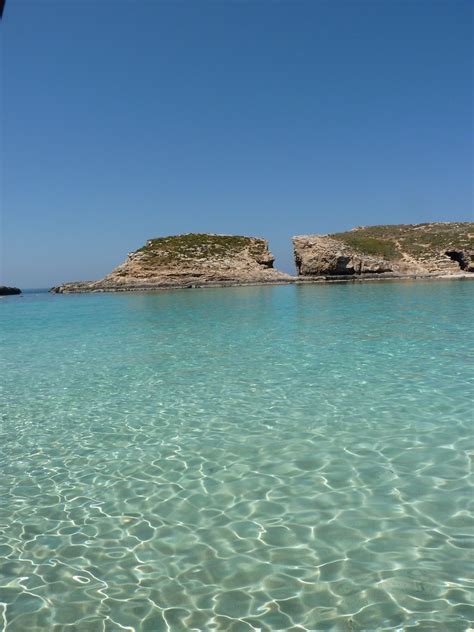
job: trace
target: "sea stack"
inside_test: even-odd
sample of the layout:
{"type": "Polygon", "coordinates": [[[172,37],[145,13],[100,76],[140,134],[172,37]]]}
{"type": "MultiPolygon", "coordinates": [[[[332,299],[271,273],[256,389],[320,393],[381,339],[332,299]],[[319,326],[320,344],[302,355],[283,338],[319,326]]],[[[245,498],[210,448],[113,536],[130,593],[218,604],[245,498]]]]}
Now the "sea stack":
{"type": "Polygon", "coordinates": [[[389,225],[365,227],[358,227],[346,232],[327,235],[310,235],[293,237],[295,263],[300,278],[323,277],[329,280],[335,277],[371,277],[382,276],[393,277],[416,276],[428,277],[437,276],[457,276],[474,272],[474,222],[439,222],[435,223],[408,225],[389,225]]]}
{"type": "Polygon", "coordinates": [[[177,288],[274,283],[290,281],[292,277],[273,268],[274,258],[269,250],[267,240],[255,237],[191,233],[175,236],[161,237],[148,240],[144,246],[128,254],[127,259],[102,280],[89,282],[67,283],[51,289],[55,293],[148,290],[168,288],[177,288]]]}

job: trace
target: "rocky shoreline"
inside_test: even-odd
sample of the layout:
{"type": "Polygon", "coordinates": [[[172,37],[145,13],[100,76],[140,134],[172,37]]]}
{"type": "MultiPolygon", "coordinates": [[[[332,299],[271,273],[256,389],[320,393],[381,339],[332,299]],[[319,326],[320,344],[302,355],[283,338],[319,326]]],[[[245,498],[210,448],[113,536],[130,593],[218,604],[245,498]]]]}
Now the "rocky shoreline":
{"type": "Polygon", "coordinates": [[[298,275],[290,275],[273,268],[274,258],[265,239],[253,237],[209,234],[189,234],[151,239],[141,248],[128,254],[127,259],[103,279],[96,281],[66,283],[52,288],[51,292],[60,293],[118,292],[129,291],[152,291],[170,289],[285,284],[360,282],[370,281],[452,279],[474,278],[474,223],[444,223],[359,227],[348,232],[330,235],[306,235],[293,238],[294,257],[298,275]]]}
{"type": "Polygon", "coordinates": [[[351,275],[317,276],[300,277],[296,276],[279,280],[255,281],[251,282],[239,281],[215,282],[198,283],[185,285],[181,284],[168,284],[97,287],[90,285],[82,287],[80,283],[61,286],[51,288],[50,292],[60,294],[73,294],[140,292],[151,292],[184,289],[205,289],[233,287],[253,287],[273,285],[301,285],[324,284],[350,284],[378,282],[423,281],[462,280],[474,280],[474,274],[460,273],[456,274],[432,274],[428,275],[416,274],[397,275],[389,274],[365,275],[361,277],[355,277],[351,275]]]}

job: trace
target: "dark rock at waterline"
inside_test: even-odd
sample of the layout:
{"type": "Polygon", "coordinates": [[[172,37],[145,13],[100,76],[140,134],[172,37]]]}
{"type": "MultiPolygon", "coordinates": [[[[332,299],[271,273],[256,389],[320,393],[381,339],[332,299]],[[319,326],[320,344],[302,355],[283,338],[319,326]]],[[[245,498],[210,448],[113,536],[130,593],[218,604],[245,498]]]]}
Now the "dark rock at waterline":
{"type": "Polygon", "coordinates": [[[19,288],[3,286],[0,286],[0,296],[7,295],[17,295],[22,293],[20,289],[19,288]]]}

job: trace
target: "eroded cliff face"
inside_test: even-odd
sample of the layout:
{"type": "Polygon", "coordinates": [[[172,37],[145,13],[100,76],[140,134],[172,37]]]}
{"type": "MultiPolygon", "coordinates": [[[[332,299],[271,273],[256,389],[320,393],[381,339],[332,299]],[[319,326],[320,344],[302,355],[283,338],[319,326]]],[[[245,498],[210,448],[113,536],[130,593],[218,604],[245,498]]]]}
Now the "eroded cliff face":
{"type": "Polygon", "coordinates": [[[161,288],[280,282],[290,280],[290,276],[273,268],[274,257],[269,250],[267,240],[251,237],[204,234],[186,234],[177,236],[163,237],[149,240],[143,247],[129,254],[125,262],[116,268],[102,280],[94,282],[70,283],[54,288],[54,292],[120,291],[161,288]]]}
{"type": "Polygon", "coordinates": [[[394,272],[394,266],[383,258],[365,255],[356,251],[342,242],[327,236],[310,235],[306,236],[293,237],[293,242],[296,268],[300,276],[317,276],[346,275],[390,272],[394,272]]]}
{"type": "Polygon", "coordinates": [[[359,227],[347,232],[330,235],[312,235],[293,237],[293,243],[296,266],[300,277],[372,275],[401,276],[413,275],[428,276],[458,275],[462,273],[474,272],[474,223],[466,222],[443,222],[437,223],[410,225],[391,225],[367,227],[359,227]]]}

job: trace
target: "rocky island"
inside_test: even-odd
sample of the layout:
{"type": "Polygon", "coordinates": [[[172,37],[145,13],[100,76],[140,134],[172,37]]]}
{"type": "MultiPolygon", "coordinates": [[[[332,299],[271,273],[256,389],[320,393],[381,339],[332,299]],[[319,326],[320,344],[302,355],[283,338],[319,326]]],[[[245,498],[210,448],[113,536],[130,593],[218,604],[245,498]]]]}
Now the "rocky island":
{"type": "Polygon", "coordinates": [[[22,293],[20,289],[15,287],[1,286],[0,287],[0,296],[14,295],[18,295],[22,293]]]}
{"type": "Polygon", "coordinates": [[[127,259],[102,280],[68,283],[52,288],[53,293],[67,293],[115,291],[134,291],[179,288],[277,283],[300,283],[379,279],[425,278],[474,276],[474,222],[439,222],[409,225],[387,225],[355,228],[350,231],[326,235],[306,235],[293,238],[294,255],[298,276],[292,276],[273,268],[274,258],[265,239],[255,237],[192,233],[151,239],[141,248],[128,254],[127,259]]]}
{"type": "Polygon", "coordinates": [[[293,238],[295,261],[299,278],[308,280],[315,279],[331,280],[355,278],[389,278],[458,276],[474,272],[474,222],[439,222],[409,225],[386,225],[355,228],[349,231],[327,235],[314,235],[298,236],[293,238]]]}
{"type": "Polygon", "coordinates": [[[68,283],[51,289],[55,293],[149,290],[157,289],[273,283],[292,281],[292,277],[273,268],[274,258],[268,248],[268,241],[254,237],[191,233],[177,236],[160,237],[148,240],[144,246],[129,254],[126,260],[103,279],[98,281],[68,283]]]}

